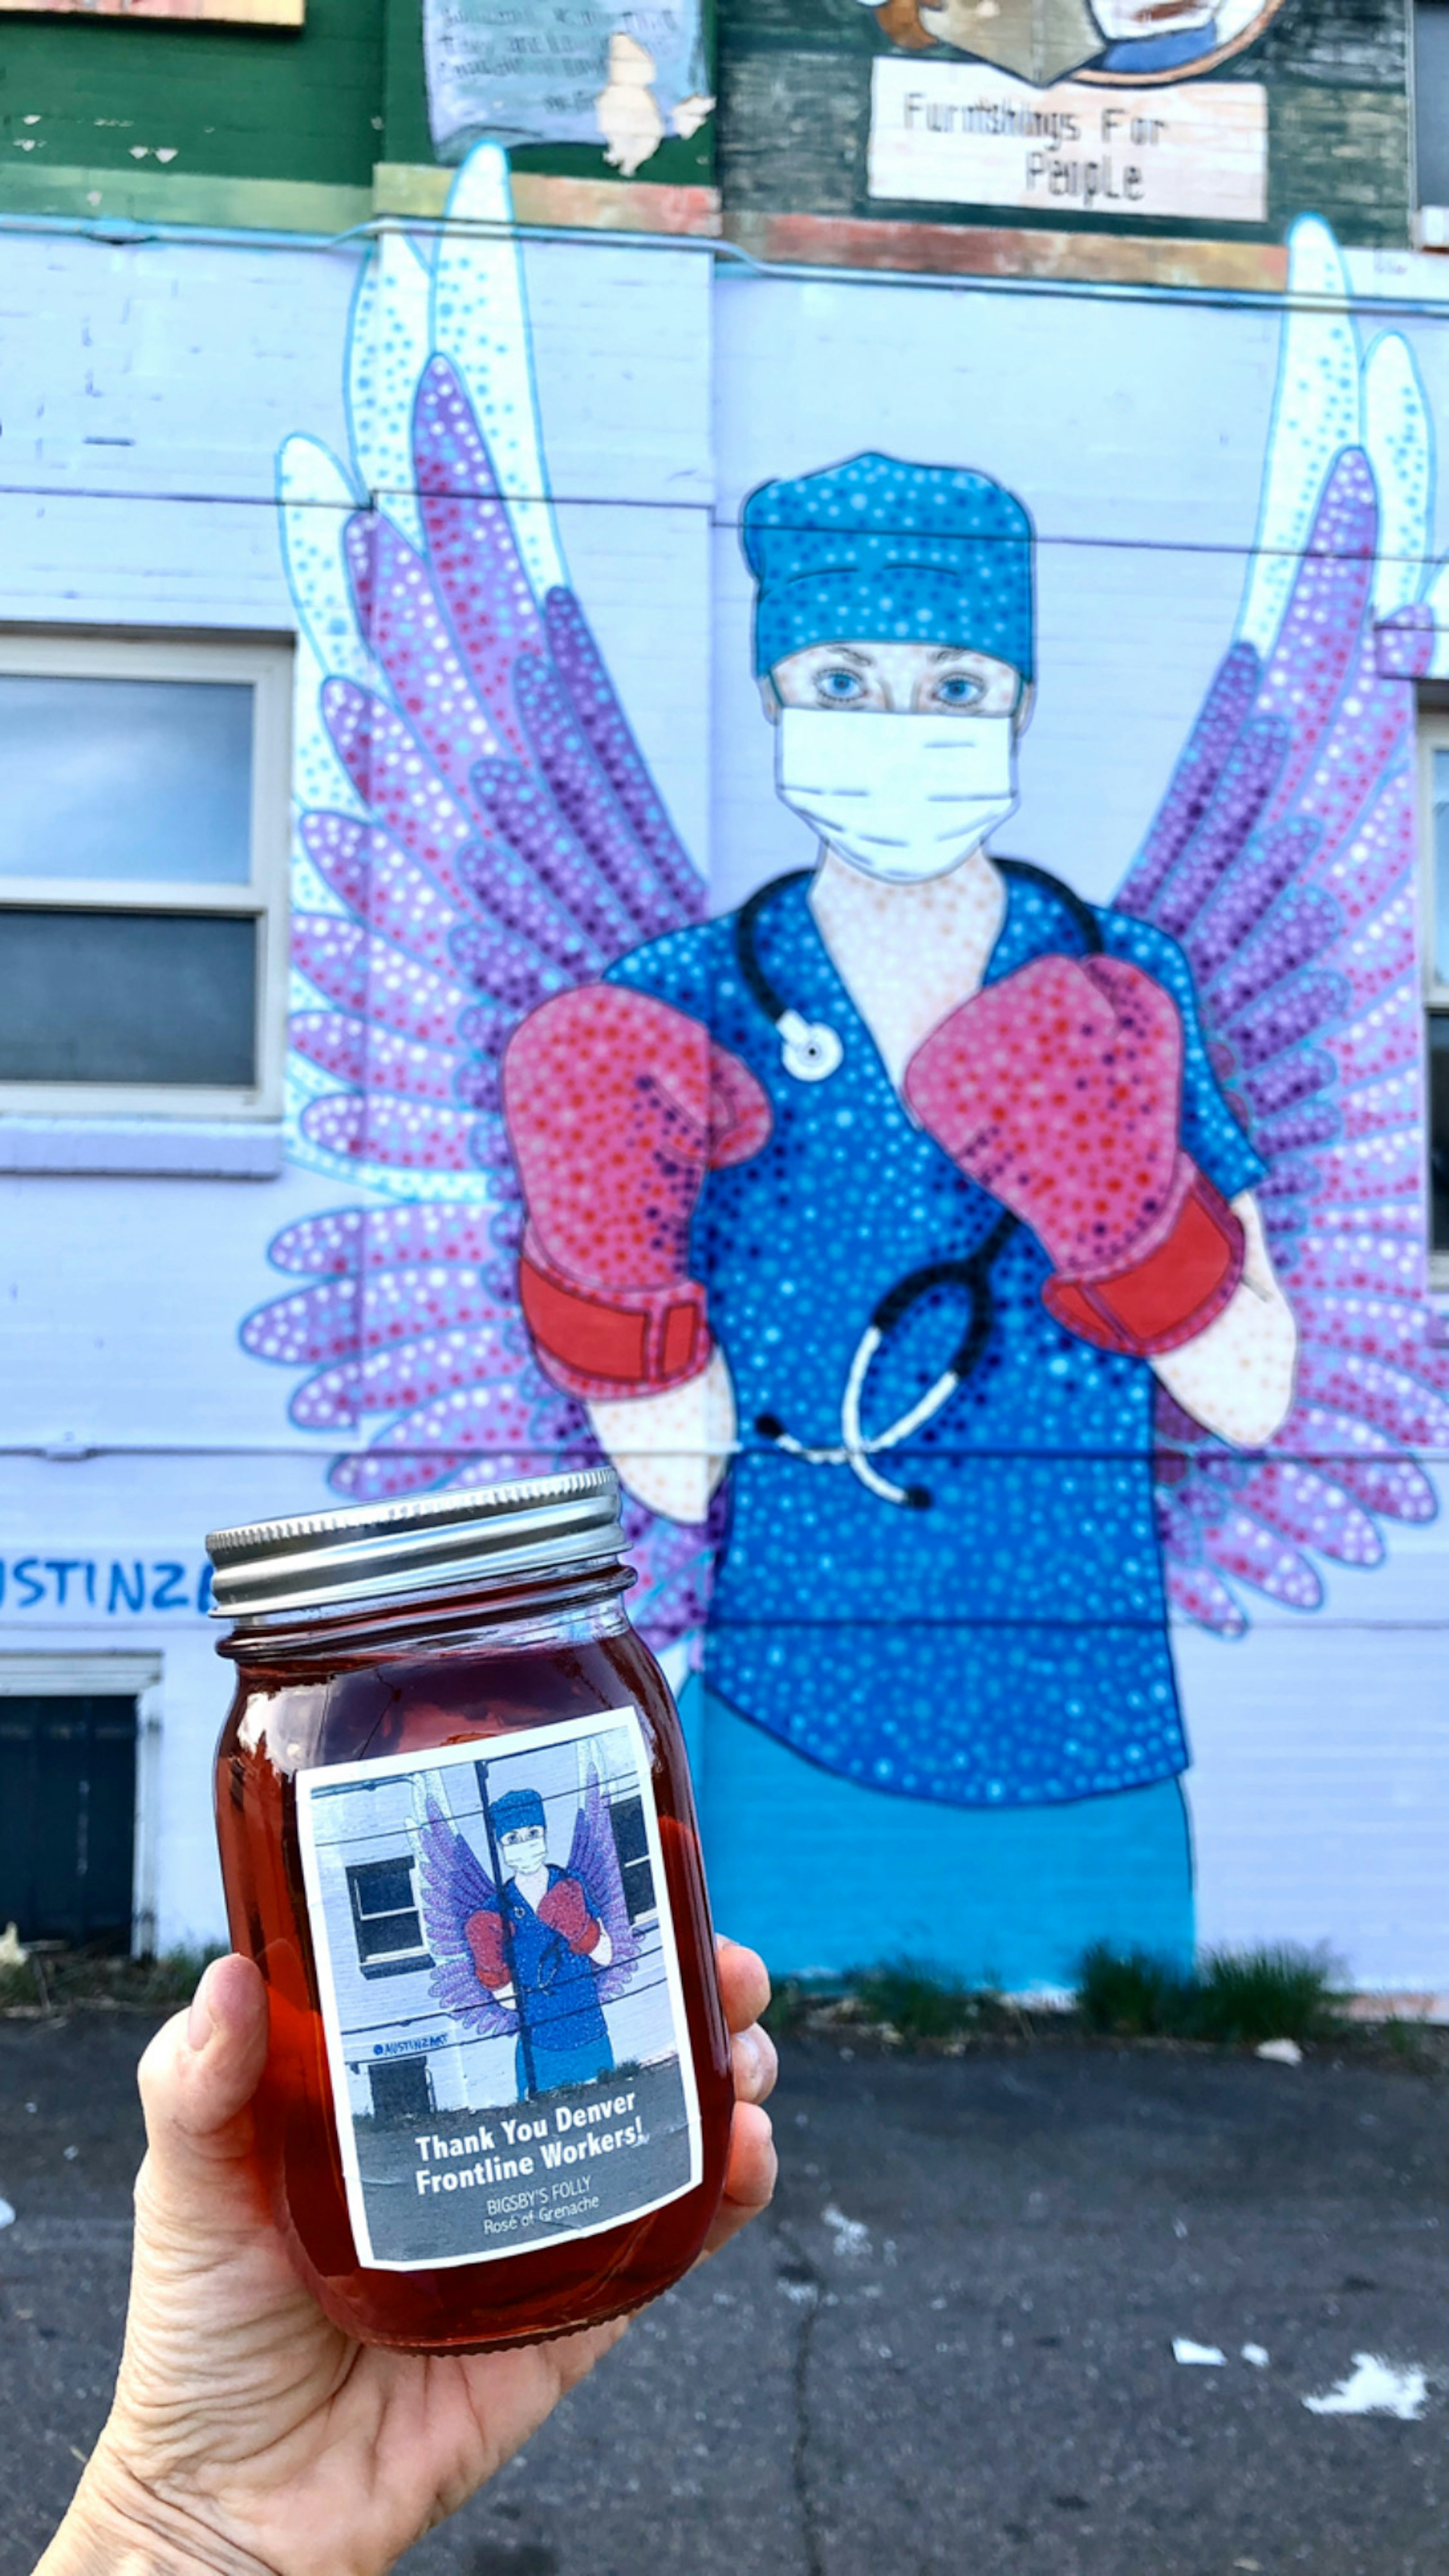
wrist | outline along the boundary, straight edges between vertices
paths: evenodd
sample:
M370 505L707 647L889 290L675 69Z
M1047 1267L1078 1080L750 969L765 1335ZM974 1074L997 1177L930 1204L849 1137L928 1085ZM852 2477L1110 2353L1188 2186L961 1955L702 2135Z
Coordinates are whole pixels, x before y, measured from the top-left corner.
M85 2472L61 2524L35 2571L35 2576L277 2576L273 2568L188 2511L141 2483L107 2449L103 2439Z

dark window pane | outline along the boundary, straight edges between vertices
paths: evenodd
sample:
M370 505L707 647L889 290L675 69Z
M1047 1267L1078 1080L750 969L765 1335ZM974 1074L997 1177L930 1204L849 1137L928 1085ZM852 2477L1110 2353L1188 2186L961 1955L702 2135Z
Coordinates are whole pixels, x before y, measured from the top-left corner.
M1418 197L1420 205L1449 206L1449 0L1415 0L1415 60Z
M627 1911L631 1921L654 1908L655 1900L642 1801L635 1797L613 1801L610 1814L616 1850L619 1859Z
M364 1963L424 1949L421 1919L414 1902L412 1872L407 1860L352 1865L348 1871L359 1959Z
M1432 1015L1428 1023L1431 1151L1431 1244L1434 1252L1449 1252L1449 1015Z
M249 1087L255 1083L256 924L252 919L0 908L0 1081Z
M146 879L245 884L250 880L251 774L254 692L249 684L0 674L0 874L76 879Z
M368 1916L409 1909L412 1904L412 1883L410 1865L400 1860L360 1866L355 1872L360 1912Z
M434 2107L430 2070L426 2056L420 2053L374 2064L369 2068L373 2113L377 2119L403 2123L410 2127L431 2115Z

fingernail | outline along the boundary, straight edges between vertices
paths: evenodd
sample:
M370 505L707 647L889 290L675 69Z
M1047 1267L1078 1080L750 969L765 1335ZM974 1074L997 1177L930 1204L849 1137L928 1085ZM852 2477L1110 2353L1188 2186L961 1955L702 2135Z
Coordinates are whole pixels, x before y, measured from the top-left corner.
M207 1990L213 1970L208 1966L195 1992L188 2011L187 2024L187 2040L192 2049L199 2051L205 2046L215 2027L207 1998Z
M736 2043L745 2061L743 2070L746 2080L753 2082L763 2074L765 2062L761 2033L752 2026L738 2036Z

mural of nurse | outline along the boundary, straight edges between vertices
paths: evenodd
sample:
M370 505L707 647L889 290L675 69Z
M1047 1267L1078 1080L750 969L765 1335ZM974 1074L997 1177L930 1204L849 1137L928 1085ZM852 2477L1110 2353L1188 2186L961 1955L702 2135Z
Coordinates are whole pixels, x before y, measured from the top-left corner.
M688 1650L714 1901L784 1970L913 1955L1015 1987L1068 1980L1094 1937L1185 1955L1194 1934L1183 1733L1167 1619L1240 1638L1254 1597L1311 1613L1334 1569L1382 1562L1388 1524L1435 1517L1421 1454L1449 1445L1446 1367L1428 1329L1415 894L1413 678L1449 671L1431 537L1432 433L1410 350L1390 332L1359 348L1340 256L1321 224L1299 223L1258 535L1235 628L1141 845L1107 907L1002 851L1037 675L1031 520L1004 483L964 465L863 454L752 493L741 515L778 794L801 822L801 867L720 918L675 831L567 573L551 515L503 156L481 147L463 167L433 260L381 245L353 314L349 460L299 434L282 451L282 525L299 621L299 827L287 1148L342 1200L285 1224L269 1248L288 1285L243 1321L245 1347L293 1372L292 1421L337 1440L328 1483L358 1502L614 1456L626 1482L640 1625L659 1649ZM498 2021L458 1928L449 2009ZM380 380L372 356L383 327L408 358Z
M699 1514L680 1478L719 1472L736 1439L729 1530L712 1605L707 1677L720 1702L843 1783L831 1811L863 1878L876 1840L899 1840L880 1793L978 1813L970 1870L1005 1942L1023 1839L978 1828L1035 1809L1030 1906L1076 1901L1084 1942L1109 1902L1097 1876L1132 1872L1142 1921L1176 1950L1191 1938L1188 1848L1177 1779L1186 1764L1151 1497L1154 1381L1208 1428L1249 1447L1270 1438L1291 1402L1295 1338L1251 1192L1263 1169L1213 1079L1183 955L1159 929L1081 901L1038 869L991 855L1011 811L1034 674L1032 529L1019 501L982 474L868 455L750 496L742 531L756 586L755 661L776 739L776 788L815 839L815 866L759 890L742 911L666 935L531 1016L505 1057L505 1110L528 1209L522 1300L543 1367L579 1397L635 1491L661 1511ZM756 1821L781 1805L758 1739L735 1746ZM1079 1801L1106 1801L1084 1838Z

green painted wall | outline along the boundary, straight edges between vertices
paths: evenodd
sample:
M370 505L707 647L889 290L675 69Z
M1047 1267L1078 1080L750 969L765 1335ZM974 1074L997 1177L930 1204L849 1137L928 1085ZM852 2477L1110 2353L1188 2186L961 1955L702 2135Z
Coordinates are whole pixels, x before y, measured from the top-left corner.
M7 18L0 32L0 160L35 189L41 165L77 170L298 181L336 187L370 187L373 162L380 158L385 0L308 0L306 27L301 32L68 17L62 20ZM158 149L175 156L162 164L154 157Z
M339 229L366 214L374 164L430 162L418 0L310 0L300 33L85 18L5 20L0 28L0 207ZM866 195L871 59L890 48L872 12L854 0L719 0L716 37L720 101L718 172L714 118L687 142L670 138L637 175L646 182L722 186L726 208L739 214L785 212L1055 226L1074 220L1060 208L1006 215L987 207L894 206ZM1257 237L1277 240L1301 208L1320 210L1347 241L1399 243L1407 238L1410 174L1406 0L1288 0L1265 40L1212 78L1264 80L1270 96L1269 217ZM536 146L513 154L519 169L610 179L602 148ZM1208 235L1229 227L1077 214L1077 228Z

